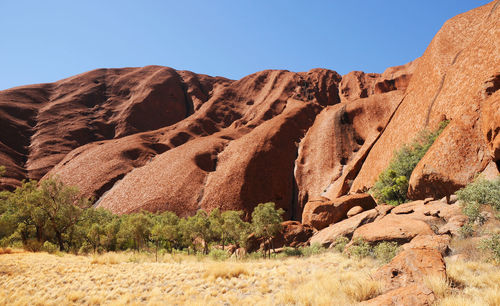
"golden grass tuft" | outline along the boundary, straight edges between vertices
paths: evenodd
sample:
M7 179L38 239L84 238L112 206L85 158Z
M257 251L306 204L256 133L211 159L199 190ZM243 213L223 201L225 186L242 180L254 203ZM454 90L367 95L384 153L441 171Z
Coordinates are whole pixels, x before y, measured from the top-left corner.
M451 288L450 283L447 279L437 275L430 275L424 278L424 284L425 284L427 288L431 289L434 293L437 299L442 299L448 295L451 291Z
M103 265L112 264L118 264L124 262L126 262L130 260L130 256L128 254L122 253L108 252L108 253L92 255L91 264L105 264Z
M221 262L210 263L204 274L205 278L215 279L219 278L228 279L242 276L243 275L248 275L250 274L245 265L241 263Z
M306 278L292 279L290 285L278 298L278 304L305 305L333 305L352 305L369 299L375 297L381 293L382 288L381 283L372 279L370 275L378 265L374 260L365 259L362 266L354 260L345 258L338 254L329 254L331 261L337 263L335 273L320 271L315 272L311 277Z
M487 262L479 261L451 260L446 258L448 281L436 279L427 279L426 282L429 288L433 290L439 299L437 305L443 306L468 305L466 306L485 305L500 305L500 266Z

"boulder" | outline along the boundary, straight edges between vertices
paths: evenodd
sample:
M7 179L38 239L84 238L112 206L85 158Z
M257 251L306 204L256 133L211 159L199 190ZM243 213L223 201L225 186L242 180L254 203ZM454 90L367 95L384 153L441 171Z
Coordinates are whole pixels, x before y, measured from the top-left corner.
M391 205L383 204L381 205L377 205L375 209L376 209L379 215L378 215L377 219L381 219L382 218L391 212L395 207L396 206Z
M392 241L400 243L405 243L410 241L418 235L430 235L434 234L429 225L422 221L413 219L404 215L395 215L391 214L379 220L364 225L355 230L352 239L355 240L360 238L372 244L384 241Z
M422 285L416 285L416 284L398 288L390 291L386 293L364 302L363 302L358 305L389 306L411 305L414 306L429 306L434 305L436 298L433 292L428 288Z
M466 216L462 215L456 215L452 217L451 217L446 224L440 227L437 233L437 234L441 235L446 234L454 236L459 236L460 232L459 231L462 226L466 223L468 219Z
M414 248L409 248L402 251L387 264L383 266L374 274L374 278L383 282L384 289L388 291L411 285L422 285L427 277L437 277L446 279L446 267L441 253L435 249L424 247L416 247Z
M308 245L311 237L316 231L310 226L304 225L297 221L283 221L282 224L282 228L281 232L276 235L272 240L272 246L265 241L261 238L257 238L254 233L250 234L247 240L246 252L254 252L266 248L271 248L273 245L275 249L286 247L302 247Z
M347 217L349 218L354 216L364 211L363 207L359 206L356 206L352 208L347 212Z
M407 250L413 248L427 248L436 250L441 253L442 256L446 256L450 251L449 247L451 239L450 235L418 235L409 242L401 246L401 250Z
M298 247L305 246L308 242L311 237L316 232L313 228L309 226L301 224L300 222L294 221L286 221L282 223L283 228L282 232L283 238L283 245L291 247Z
M302 216L302 223L305 224L310 225L316 229L321 230L329 225L340 221L346 218L348 211L354 207L359 206L366 210L374 208L376 203L370 194L354 194L352 195L344 196L328 202L321 202L317 201L313 202L308 202L305 207Z
M376 209L372 209L367 211L363 212L352 217L331 225L319 231L312 236L310 240L311 244L315 243L319 243L325 247L331 246L338 238L343 236L349 238L351 238L355 230L359 227L363 225L374 221L379 215L378 211Z
M440 198L444 196L450 195L474 180L476 174L482 171L488 164L491 159L488 153L478 125L476 123L477 117L475 120L463 121L455 121L451 122L430 148L413 171L409 181L408 197L412 199L422 199L430 195L436 198Z

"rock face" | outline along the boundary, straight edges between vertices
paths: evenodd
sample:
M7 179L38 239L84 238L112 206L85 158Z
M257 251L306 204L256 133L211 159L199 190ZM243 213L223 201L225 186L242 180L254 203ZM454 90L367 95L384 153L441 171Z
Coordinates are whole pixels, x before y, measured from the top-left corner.
M210 77L163 67L149 67L91 71L76 77L50 84L33 86L37 91L29 105L38 116L31 123L34 127L20 137L1 134L1 143L10 145L2 153L0 163L6 164L8 172L4 184L11 187L27 175L35 179L56 175L66 183L78 186L83 194L98 199L96 206L107 208L118 214L142 210L157 211L171 210L183 216L192 214L201 208L208 210L215 208L245 210L247 219L257 203L272 201L286 211L285 219L295 218L294 199L296 192L293 170L299 142L318 114L325 106L339 103L338 87L341 77L333 71L317 69L304 73L266 70L246 77L238 81ZM0 97L0 105L7 119L26 116L24 112L13 113L11 104L20 102L15 98L28 96L25 92L35 90L29 87L3 91ZM26 153L19 158L10 148ZM52 124L41 120L44 111ZM38 145L48 152L38 154ZM86 107L76 116L74 109ZM22 138L24 146L13 142ZM12 125L9 121L2 119L2 124ZM50 146L44 143L50 139Z
M0 164L5 165L7 169L7 179L2 180L2 186L12 187L18 184L20 180L26 178L39 179L55 166L72 150L90 143L97 147L100 141L120 138L127 135L156 129L177 123L191 114L209 99L209 93L233 82L220 76L216 78L184 71L176 71L170 68L157 66L149 66L141 68L107 69L95 70L50 84L33 85L14 88L0 92ZM121 161L125 168L130 169L143 163L149 156L165 149L161 146L157 147L136 149L143 144L139 142L123 150L127 152ZM108 181L108 177L101 177L96 180Z
M321 196L325 197L331 200L347 194L353 181L356 177L369 151L380 136L390 117L404 96L401 90L384 93L357 100L328 107L322 111L300 144L298 157L296 163L295 175L299 192L298 197L298 206L299 212L309 200Z
M332 202L317 201L309 202L306 205L302 215L302 220L303 224L309 225L318 230L325 228L329 225L340 221L347 218L347 214L353 207L360 207L364 210L375 208L376 203L370 194L357 194L341 197L336 199Z
M198 209L210 210L214 208L244 210L246 220L257 203L272 201L285 210L285 219L298 220L322 229L345 218L349 209L321 214L340 198L366 192L389 163L394 150L411 141L421 129L435 129L444 118L450 123L411 174L408 196L413 199L438 198L449 195L473 180L477 173L496 176L500 167L500 99L499 0L448 20L429 45L423 56L405 65L389 68L382 74L355 71L341 77L334 71L319 69L298 73L280 70L261 71L236 81L157 66L117 69L99 69L53 83L26 86L0 91L0 165L6 165L7 173L0 181L0 188L13 188L26 178L38 179L57 176L66 183L78 186L83 195L95 197L97 207L104 207L116 213L128 213L142 210L157 211L171 210L182 216L192 215ZM396 221L411 213L410 224L422 222L440 227L448 223L442 232L454 234L462 219L443 220L444 209L409 212L410 207L407 212L393 213ZM376 222L386 222L380 213ZM313 201L322 198L322 205Z
M404 100L396 111L380 138L370 151L358 175L352 184L351 193L371 187L379 174L389 163L392 153L388 148L398 148L412 139L418 131L424 128L435 129L440 121L445 118L451 121L446 129L420 162L410 180L410 197L421 198L424 194L436 198L447 195L471 181L476 173L484 169L491 159L491 151L496 145L491 131L488 151L488 131L496 124L482 123L481 112L494 102L489 101L497 87L491 80L497 73L500 66L499 31L498 21L500 17L497 0L486 5L457 16L447 21L431 42L424 54L420 59L406 90Z

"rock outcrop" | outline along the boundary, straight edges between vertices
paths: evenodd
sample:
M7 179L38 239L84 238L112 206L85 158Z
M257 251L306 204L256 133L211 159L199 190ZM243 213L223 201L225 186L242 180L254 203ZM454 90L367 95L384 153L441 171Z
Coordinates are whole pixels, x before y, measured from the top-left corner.
M192 215L198 209L210 210L214 208L244 210L246 220L257 203L272 201L285 210L285 219L301 221L306 204L321 198L326 203L333 203L342 197L366 192L389 163L394 151L410 141L423 129L435 129L443 119L450 123L418 164L410 177L408 195L411 199L440 198L451 194L473 180L477 173L495 177L500 167L500 99L499 0L448 20L431 42L423 56L405 65L389 68L382 74L355 71L342 76L333 71L320 68L298 73L281 70L268 70L255 73L236 81L158 66L95 70L52 83L17 87L0 92L0 164L7 167L6 177L0 178L0 188L14 189L24 179L39 179L57 175L64 183L78 186L84 196L95 197L95 207L104 207L116 213L129 213L145 209L153 212L171 210L182 216ZM431 211L393 213L394 216L412 214L410 223L424 222L439 227L448 224L441 232L454 234L463 218L442 219L443 210L439 213ZM316 218L317 207L306 213L306 223L322 230L345 218L350 208L335 217ZM351 220L362 214L358 210ZM378 215L378 223L386 218ZM364 210L372 208L359 205Z
M107 208L118 214L142 210L157 211L171 210L182 216L190 215L200 208L210 210L214 208L245 210L247 219L257 203L272 201L286 211L285 219L295 219L294 199L296 192L293 169L297 153L297 144L312 124L316 116L325 106L339 103L338 87L341 77L332 71L317 68L306 73L266 70L236 81L199 75L156 66L147 67L91 71L76 77L50 84L33 86L48 96L42 101L41 93L36 92L30 105L39 116L32 118L34 127L19 138L2 135L2 142L19 151L22 145L15 147L10 138L24 141L25 156L17 158L14 153L6 149L1 162L7 166L7 177L1 181L12 187L27 175L35 179L55 175L68 184L78 186L84 196L93 196L97 201L96 206ZM0 101L3 110L10 111L9 104L16 96L25 97L30 88L16 88L1 92ZM40 146L49 153L38 154L38 143L44 143L44 139L50 139L52 146ZM49 125L40 114L45 112L52 114ZM23 117L24 113L19 112L10 116ZM86 107L80 114L71 111ZM10 170L17 167L19 173Z
M361 210L368 210L376 207L376 201L368 194L357 194L355 195L350 195L338 198L333 201L311 201L306 204L302 216L302 223L313 227L318 230L320 230L332 224L340 221L346 218L348 213L352 208L357 207L361 208Z
M230 80L220 77L211 77L159 66L149 66L141 68L101 69L92 71L49 84L31 85L0 91L0 164L5 165L7 169L6 177L0 181L4 187L14 188L24 178L40 179L74 149L82 151L81 147L88 144L93 148L101 144L100 141L122 138L124 136L168 126L181 121L198 109L208 100L211 92L231 84ZM144 141L123 149L125 157L118 163L128 169L141 165L152 155L166 149L161 146L137 150ZM88 181L81 180L79 187L83 188L97 181L109 182L109 176L104 176ZM87 169L82 169L72 173L78 176ZM71 183L79 183L76 179Z
M379 139L370 151L358 175L353 182L350 192L361 191L372 186L381 171L387 167L392 154L392 148L398 148L407 143L423 128L435 129L442 119L450 120L449 125L419 164L411 177L409 195L413 198L421 198L428 195L438 198L450 194L471 181L476 173L484 169L492 157L490 153L494 146L493 131L490 137L490 151L487 144L488 131L494 124L482 125L481 110L492 102L485 100L496 88L491 79L496 75L500 66L499 31L498 21L500 17L497 0L448 20L434 38L419 61L405 93L405 97Z

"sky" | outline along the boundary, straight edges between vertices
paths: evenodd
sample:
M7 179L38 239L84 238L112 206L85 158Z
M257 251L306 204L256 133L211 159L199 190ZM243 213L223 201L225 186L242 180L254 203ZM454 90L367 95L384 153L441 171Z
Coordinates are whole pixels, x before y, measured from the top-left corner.
M78 1L0 0L0 90L27 84L51 82L97 68L135 67L149 65L159 65L211 75L237 79L264 69L284 69L292 71L305 71L318 67L331 69L343 74L353 70L382 73L387 67L404 64L422 55L430 41L447 19L489 2L485 0L337 0L326 1L270 0L228 1L222 0L132 1L92 0Z

